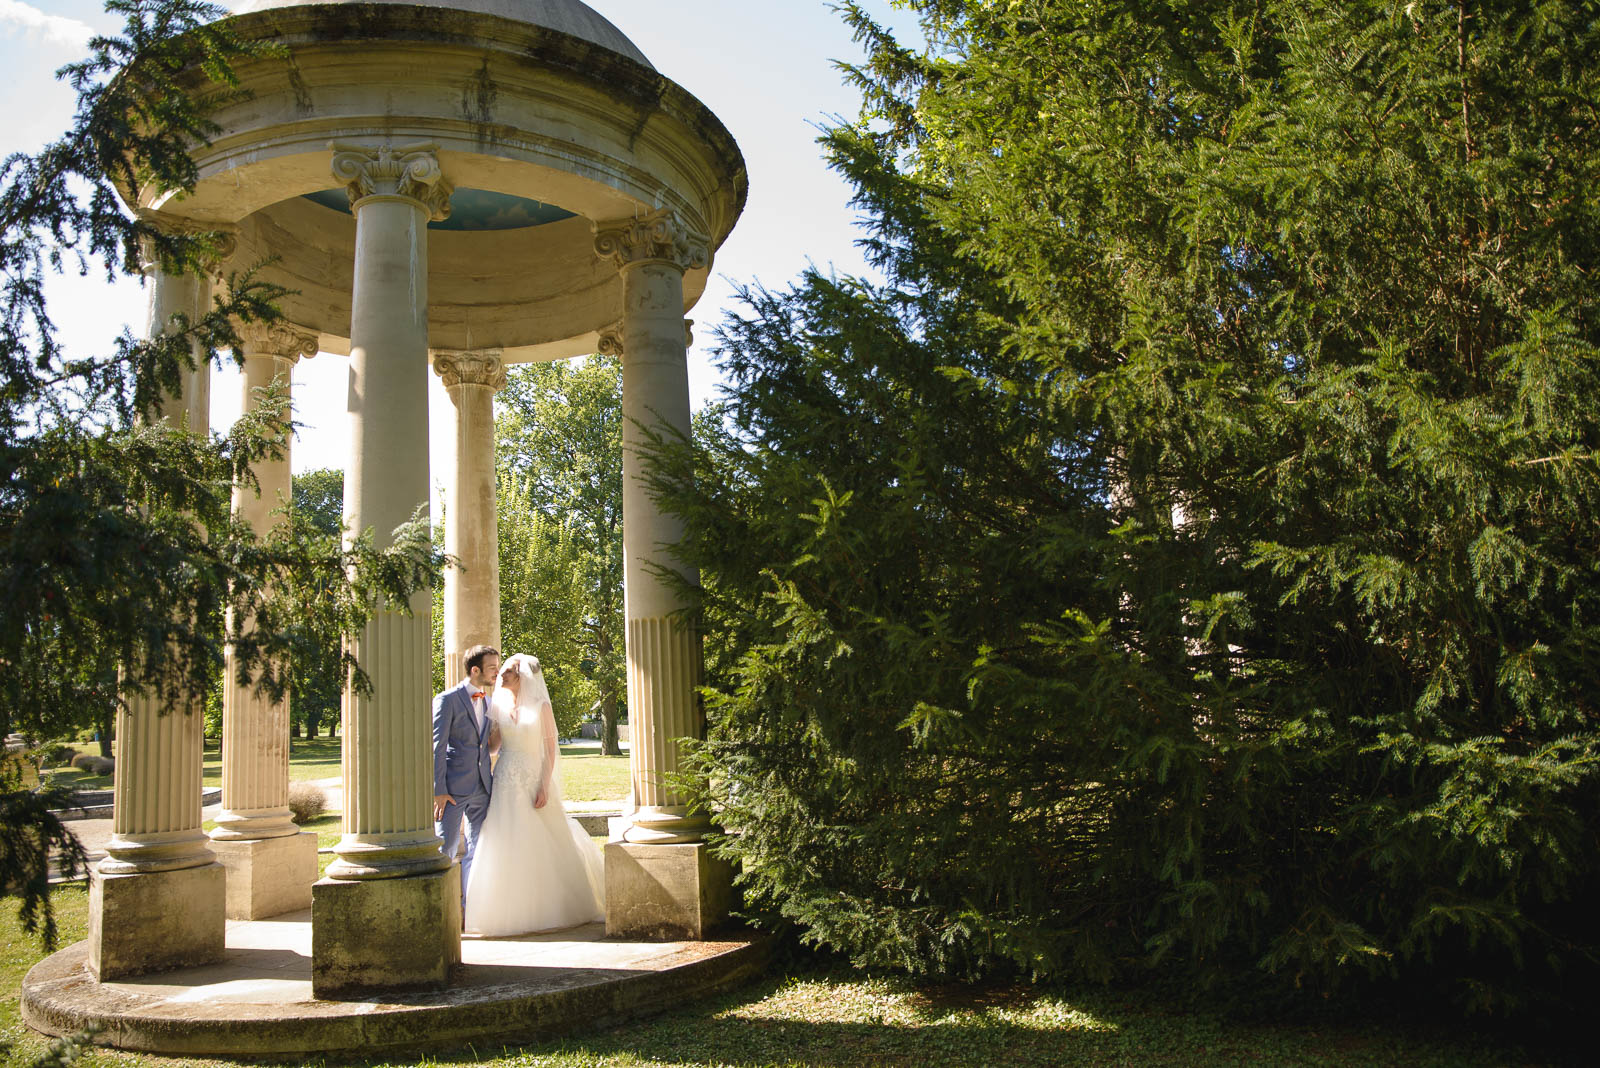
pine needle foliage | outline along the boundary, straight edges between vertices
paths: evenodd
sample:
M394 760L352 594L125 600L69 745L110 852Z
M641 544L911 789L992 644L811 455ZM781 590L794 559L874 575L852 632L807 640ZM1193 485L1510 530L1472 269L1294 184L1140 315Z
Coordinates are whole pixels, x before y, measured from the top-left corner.
M0 615L0 737L16 729L40 739L103 723L130 694L150 695L164 708L186 708L212 689L231 645L242 681L279 698L290 684L290 664L341 649L340 634L357 633L378 606L405 611L410 592L428 586L443 566L422 520L400 527L387 550L375 551L372 531L356 532L347 547L300 517L260 539L230 512L233 485L253 486L252 464L279 454L293 427L282 389L272 389L223 437L171 425L155 418L197 364L240 357L238 324L275 320L278 290L244 271L228 278L209 308L196 317L178 316L152 339L117 338L104 354L64 352L46 304L45 277L63 269L137 275L147 262L170 274L199 274L222 249L221 234L179 232L127 211L121 192L152 187L177 192L192 189L197 174L188 151L215 131L206 114L217 101L238 95L231 64L266 48L233 36L220 8L193 0L108 0L107 9L125 17L123 33L90 41L90 57L59 72L78 90L79 103L71 130L35 155L13 155L0 164ZM0 806L22 822L8 837L0 883L19 886L25 929L53 933L43 879L46 850L66 845L42 795L17 796L22 784L7 780ZM369 682L348 653L338 654L356 687Z
M861 963L931 974L1183 975L1202 981L1248 974L1311 990L1398 980L1480 1010L1556 1002L1594 976L1600 603L1599 306L1600 6L1591 3L914 1L930 47L904 48L854 4L842 5L869 57L846 73L864 92L862 117L825 133L826 152L855 186L880 284L809 273L786 292L754 290L720 337L728 388L721 431L697 451L663 444L657 490L689 523L685 560L702 570L710 655L710 737L697 756L749 898Z

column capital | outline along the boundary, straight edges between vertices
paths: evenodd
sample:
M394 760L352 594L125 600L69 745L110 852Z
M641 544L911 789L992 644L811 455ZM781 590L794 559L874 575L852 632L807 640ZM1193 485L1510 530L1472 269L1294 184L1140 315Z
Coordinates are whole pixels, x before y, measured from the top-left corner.
M433 369L439 376L447 389L465 384L483 386L499 392L507 386L507 378L500 348L479 350L431 350L431 361Z
M313 358L319 351L317 334L286 322L279 321L270 323L256 322L238 324L236 328L242 343L242 350L245 355L269 355L295 363L302 357Z
M186 236L213 235L212 245L200 262L204 274L210 278L218 278L223 264L233 256L238 246L237 227L229 224L204 223L147 209L140 212L140 221L169 236ZM158 270L153 241L147 236L140 241L140 272L148 278Z
M445 179L437 157L438 146L430 141L397 146L388 144L375 146L336 141L328 145L333 152L332 173L337 180L345 183L353 212L365 198L376 196L401 197L419 202L433 221L441 221L449 216L449 199L454 187Z
M625 347L621 325L617 324L601 330L598 335L596 352L601 355L620 357L625 353ZM693 325L695 321L691 319L684 319L684 346L686 350L693 347L694 341Z
M615 325L601 330L598 337L596 350L598 354L613 357L620 357L624 355L625 349L623 334L620 325Z
M691 229L670 208L628 219L594 224L594 242L596 254L602 259L612 261L622 270L645 263L664 263L675 267L680 271L707 267L710 261L709 238Z

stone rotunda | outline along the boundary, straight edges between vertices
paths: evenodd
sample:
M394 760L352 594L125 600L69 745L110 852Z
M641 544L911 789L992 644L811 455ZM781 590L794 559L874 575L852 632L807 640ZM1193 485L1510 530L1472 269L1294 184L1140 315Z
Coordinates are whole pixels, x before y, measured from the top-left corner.
M345 516L349 528L385 538L429 500L428 374L440 375L455 407L454 462L447 474L446 547L461 563L448 577L443 607L448 682L461 678L460 650L499 639L493 404L509 364L614 352L623 360L626 641L635 813L607 850L608 936L702 939L726 905L728 873L706 856L702 830L663 777L677 768L679 740L704 730L695 690L701 665L698 637L673 615L683 603L660 573L682 529L645 494L638 447L647 429L689 430L685 313L704 291L713 254L732 229L747 196L744 162L729 132L701 103L658 71L622 33L578 0L247 0L229 20L236 34L281 45L282 53L237 67L246 96L215 107L216 136L192 152L201 177L192 193L130 189L130 204L162 226L224 230L235 238L224 272L266 262L260 276L294 291L281 301L285 324L246 332L245 403L304 356L329 353L349 359ZM226 919L252 919L312 907L312 985L318 997L442 984L461 957L458 870L443 853L431 820L430 597L420 593L409 616L381 613L353 642L375 692L344 695L343 831L335 860L317 881L315 842L288 818L287 708L227 682L224 715L222 814L208 837L200 818L201 718L136 707L120 718L113 843L91 881L90 969L99 982L220 959ZM150 329L209 300L206 282L154 274ZM288 458L257 470L262 493L236 493L237 508L260 526L290 488ZM203 428L208 383L202 369L168 411Z

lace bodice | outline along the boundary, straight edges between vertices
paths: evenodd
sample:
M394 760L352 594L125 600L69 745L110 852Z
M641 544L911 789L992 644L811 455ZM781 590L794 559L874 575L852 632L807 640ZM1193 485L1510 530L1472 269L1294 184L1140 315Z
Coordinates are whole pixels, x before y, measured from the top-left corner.
M541 774L544 755L542 717L530 714L523 722L512 722L507 719L500 719L501 747L495 770L495 786L496 790L509 786L521 787L531 795L537 792Z

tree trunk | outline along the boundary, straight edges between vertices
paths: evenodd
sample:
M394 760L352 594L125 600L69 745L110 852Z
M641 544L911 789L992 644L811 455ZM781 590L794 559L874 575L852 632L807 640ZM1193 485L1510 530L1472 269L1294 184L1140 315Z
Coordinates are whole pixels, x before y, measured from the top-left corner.
M114 712L107 710L97 719L96 730L100 757L111 758L113 754Z
M601 738L602 756L622 756L618 738L618 703L616 694L611 689L603 690L600 713L602 725Z

